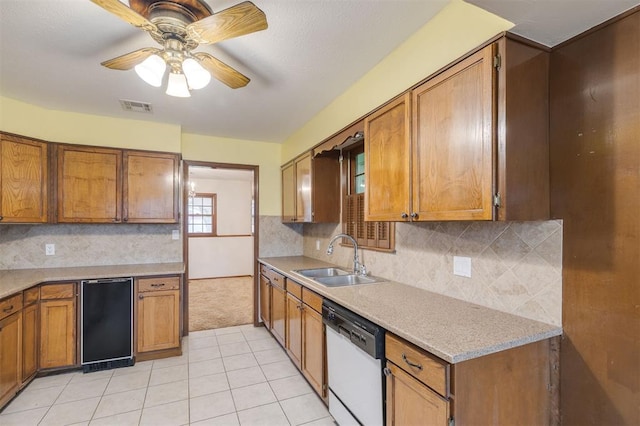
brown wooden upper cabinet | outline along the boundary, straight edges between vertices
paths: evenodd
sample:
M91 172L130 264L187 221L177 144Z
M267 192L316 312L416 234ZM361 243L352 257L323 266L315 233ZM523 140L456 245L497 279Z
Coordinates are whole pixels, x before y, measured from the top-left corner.
M48 144L45 142L4 133L0 133L0 223L44 223L48 221Z
M376 221L515 220L538 220L549 218L548 115L548 53L507 37L503 38L468 56L365 118L365 165L366 169L365 220Z
M178 219L178 174L179 158L178 154L159 153L79 146L59 145L57 154L58 160L57 222L109 223L176 223Z
M311 151L298 157L293 161L282 166L282 223L309 223L340 222L340 176L339 161L336 153L319 155L312 157Z

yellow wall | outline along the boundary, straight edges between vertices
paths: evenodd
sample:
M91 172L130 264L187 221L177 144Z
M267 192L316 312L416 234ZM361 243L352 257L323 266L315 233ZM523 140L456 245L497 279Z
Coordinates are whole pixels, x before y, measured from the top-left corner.
M482 9L459 0L452 0L442 11L409 38L333 102L285 141L282 152L282 163L287 161L358 119L474 48L496 35L511 28L513 24Z
M180 152L181 132L180 126L137 120L133 120L53 110L43 108L4 97L0 97L0 130L8 132L41 139L52 142L59 142L89 145L175 152Z
M202 161L251 165L259 165L259 215L280 216L281 208L280 165L281 151L281 144L222 138L191 134L183 134L181 151L185 160Z

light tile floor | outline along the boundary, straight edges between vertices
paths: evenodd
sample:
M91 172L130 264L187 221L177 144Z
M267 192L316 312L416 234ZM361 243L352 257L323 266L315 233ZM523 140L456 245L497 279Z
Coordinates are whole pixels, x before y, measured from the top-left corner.
M291 362L282 348L263 327L242 326L194 332L183 339L183 356L138 363L132 367L89 373L73 372L36 379L0 413L0 426L16 425L152 425L156 426L187 425L289 425L334 426L334 422L323 403Z

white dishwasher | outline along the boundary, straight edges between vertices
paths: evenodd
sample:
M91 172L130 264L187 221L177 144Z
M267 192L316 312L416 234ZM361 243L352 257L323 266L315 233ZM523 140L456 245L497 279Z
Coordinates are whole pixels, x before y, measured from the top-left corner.
M326 340L329 395L329 412L340 426L362 425L369 426L381 426L385 424L384 411L384 389L385 383L383 374L384 354L384 329L348 310L326 299L323 302L323 321L326 325Z

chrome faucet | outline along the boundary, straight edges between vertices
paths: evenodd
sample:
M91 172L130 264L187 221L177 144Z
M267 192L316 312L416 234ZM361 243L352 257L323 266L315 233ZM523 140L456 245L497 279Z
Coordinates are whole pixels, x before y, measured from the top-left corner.
M353 243L354 249L353 266L353 270L354 274L359 275L366 275L366 268L364 264L360 264L358 253L358 245L356 240L351 236L347 234L342 233L335 235L330 241L326 252L329 256L332 254L334 249L333 244L337 239L341 238L345 238L349 239Z

